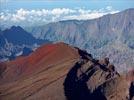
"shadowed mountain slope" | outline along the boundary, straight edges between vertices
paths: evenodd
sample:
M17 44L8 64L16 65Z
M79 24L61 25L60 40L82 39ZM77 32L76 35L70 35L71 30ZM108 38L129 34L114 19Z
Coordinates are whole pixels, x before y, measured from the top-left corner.
M9 29L8 29L1 31L0 29L0 61L2 61L2 59L12 59L16 57L18 55L27 55L31 53L27 51L29 51L33 52L31 51L39 46L39 45L44 44L49 42L50 41L39 39L37 39L31 35L31 34L27 32L22 28L19 26L13 26ZM27 54L24 52L22 51L26 51L27 53Z
M116 100L117 97L118 99L119 100L129 100L130 97L132 100L133 96L133 82L132 78L134 77L133 72L133 71L126 76L125 74L121 75L115 70L114 66L110 63L108 58L103 59L99 60L94 59L91 54L89 54L85 51L70 46L64 43L57 43L53 44L48 44L43 46L39 48L28 56L23 57L19 57L16 59L12 61L0 63L0 99L3 100L59 100L89 100L89 98L92 100Z

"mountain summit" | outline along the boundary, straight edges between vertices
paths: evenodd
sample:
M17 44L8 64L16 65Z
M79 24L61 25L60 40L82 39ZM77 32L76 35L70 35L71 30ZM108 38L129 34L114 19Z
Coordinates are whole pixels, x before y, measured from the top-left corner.
M28 56L22 57L20 57L12 61L0 63L0 99L3 100L23 100L21 99L30 100L85 100L90 100L88 99L97 100L116 100L118 97L118 100L132 100L134 95L133 90L134 87L133 82L134 75L133 74L133 70L130 75L123 74L119 74L116 70L114 66L110 63L109 58L99 59L101 60L94 59L91 54L89 54L85 51L75 47L75 48L64 43L56 43L54 44L50 44L44 45L39 48Z

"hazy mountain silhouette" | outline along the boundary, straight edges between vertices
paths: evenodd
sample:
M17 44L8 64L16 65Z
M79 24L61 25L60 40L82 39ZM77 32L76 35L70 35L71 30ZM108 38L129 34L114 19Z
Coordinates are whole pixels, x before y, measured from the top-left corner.
M86 48L90 48L94 47L95 48L99 48L105 45L109 42L118 38L123 43L127 44L130 48L134 48L133 40L134 34L133 36L134 30L134 22L133 24L134 9L132 8L131 8L115 14L109 14L99 18L90 20L73 20L61 21L53 23L50 23L46 25L37 27L29 28L27 30L34 35L37 35L38 38L42 38L47 39L54 41L58 41L60 40L79 47Z
M31 49L31 52L33 48L36 48L36 45L40 45L50 42L47 40L37 39L31 35L31 34L27 32L22 28L19 26L13 26L9 29L8 29L1 31L0 29L0 59L4 59L7 58L12 59L16 58L16 55L20 52L24 51L23 48L27 48ZM28 55L28 52L27 53Z
M13 26L9 29L5 29L7 30L2 31L2 34L5 39L8 39L6 40L10 43L13 43L15 45L24 45L22 44L31 45L35 43L40 44L41 44L45 42L49 42L47 41L46 41L34 38L31 34L27 32L22 28L19 26Z

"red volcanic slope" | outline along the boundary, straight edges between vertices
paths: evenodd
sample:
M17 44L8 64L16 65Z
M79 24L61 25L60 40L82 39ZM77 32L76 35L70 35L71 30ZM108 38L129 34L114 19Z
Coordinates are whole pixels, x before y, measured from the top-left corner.
M134 71L128 73L126 78L126 74L120 75L115 71L114 70L112 71L108 69L107 70L101 66L99 66L106 62L103 59L101 62L92 58L92 57L84 52L80 51L79 50L67 45L68 44L61 43L58 43L54 44L48 44L41 47L34 52L30 55L26 57L20 57L13 61L6 62L0 64L0 100L66 100L65 93L63 84L65 81L66 76L70 69L75 67L76 62L80 63L83 59L84 62L80 69L77 72L78 76L82 76L81 75L88 70L88 72L92 72L92 70L96 70L95 71L87 82L88 88L90 88L92 91L100 87L105 91L104 94L107 99L108 100L114 100L118 98L118 100L126 100L123 98L129 97L130 91L129 92L130 84L134 79ZM85 57L89 58L88 62L87 62ZM106 68L110 68L108 66L108 64ZM80 59L80 55L81 57L82 55L81 60Z
M0 90L0 100L20 100L24 99L26 100L30 100L31 97L35 99L36 100L61 100L65 99L64 93L63 90L63 82L65 77L67 73L70 69L78 60L80 56L79 55L78 50L66 44L62 43L58 43L54 44L48 44L43 46L39 48L34 52L30 55L26 57L19 57L15 60L3 63L0 64ZM60 96L57 95L57 93L60 93Z
M129 71L127 75L127 79L130 81L134 81L134 69L130 71Z
M0 83L3 82L8 82L13 81L25 76L32 75L34 72L34 74L39 72L43 70L47 70L49 68L54 66L52 65L55 65L62 62L63 63L65 61L77 58L79 57L79 55L76 49L72 48L66 44L62 43L59 43L55 44L48 44L41 47L34 52L30 55L26 57L18 57L16 60L8 62L5 63L5 66L7 66L6 71L3 76L2 81Z

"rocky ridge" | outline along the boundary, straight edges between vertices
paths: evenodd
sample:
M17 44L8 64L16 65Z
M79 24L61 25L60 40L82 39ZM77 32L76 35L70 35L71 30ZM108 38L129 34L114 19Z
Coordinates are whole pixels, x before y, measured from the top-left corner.
M64 43L56 43L54 44L48 44L41 47L31 54L25 57L21 57L9 62L4 62L0 64L0 99L3 100L17 100L58 100L90 100L88 99L97 100L134 100L134 75L132 71L127 74L126 73L122 74L118 73L115 68L113 64L110 63L109 58L106 58L98 60L93 58L92 55L81 49L72 47Z

